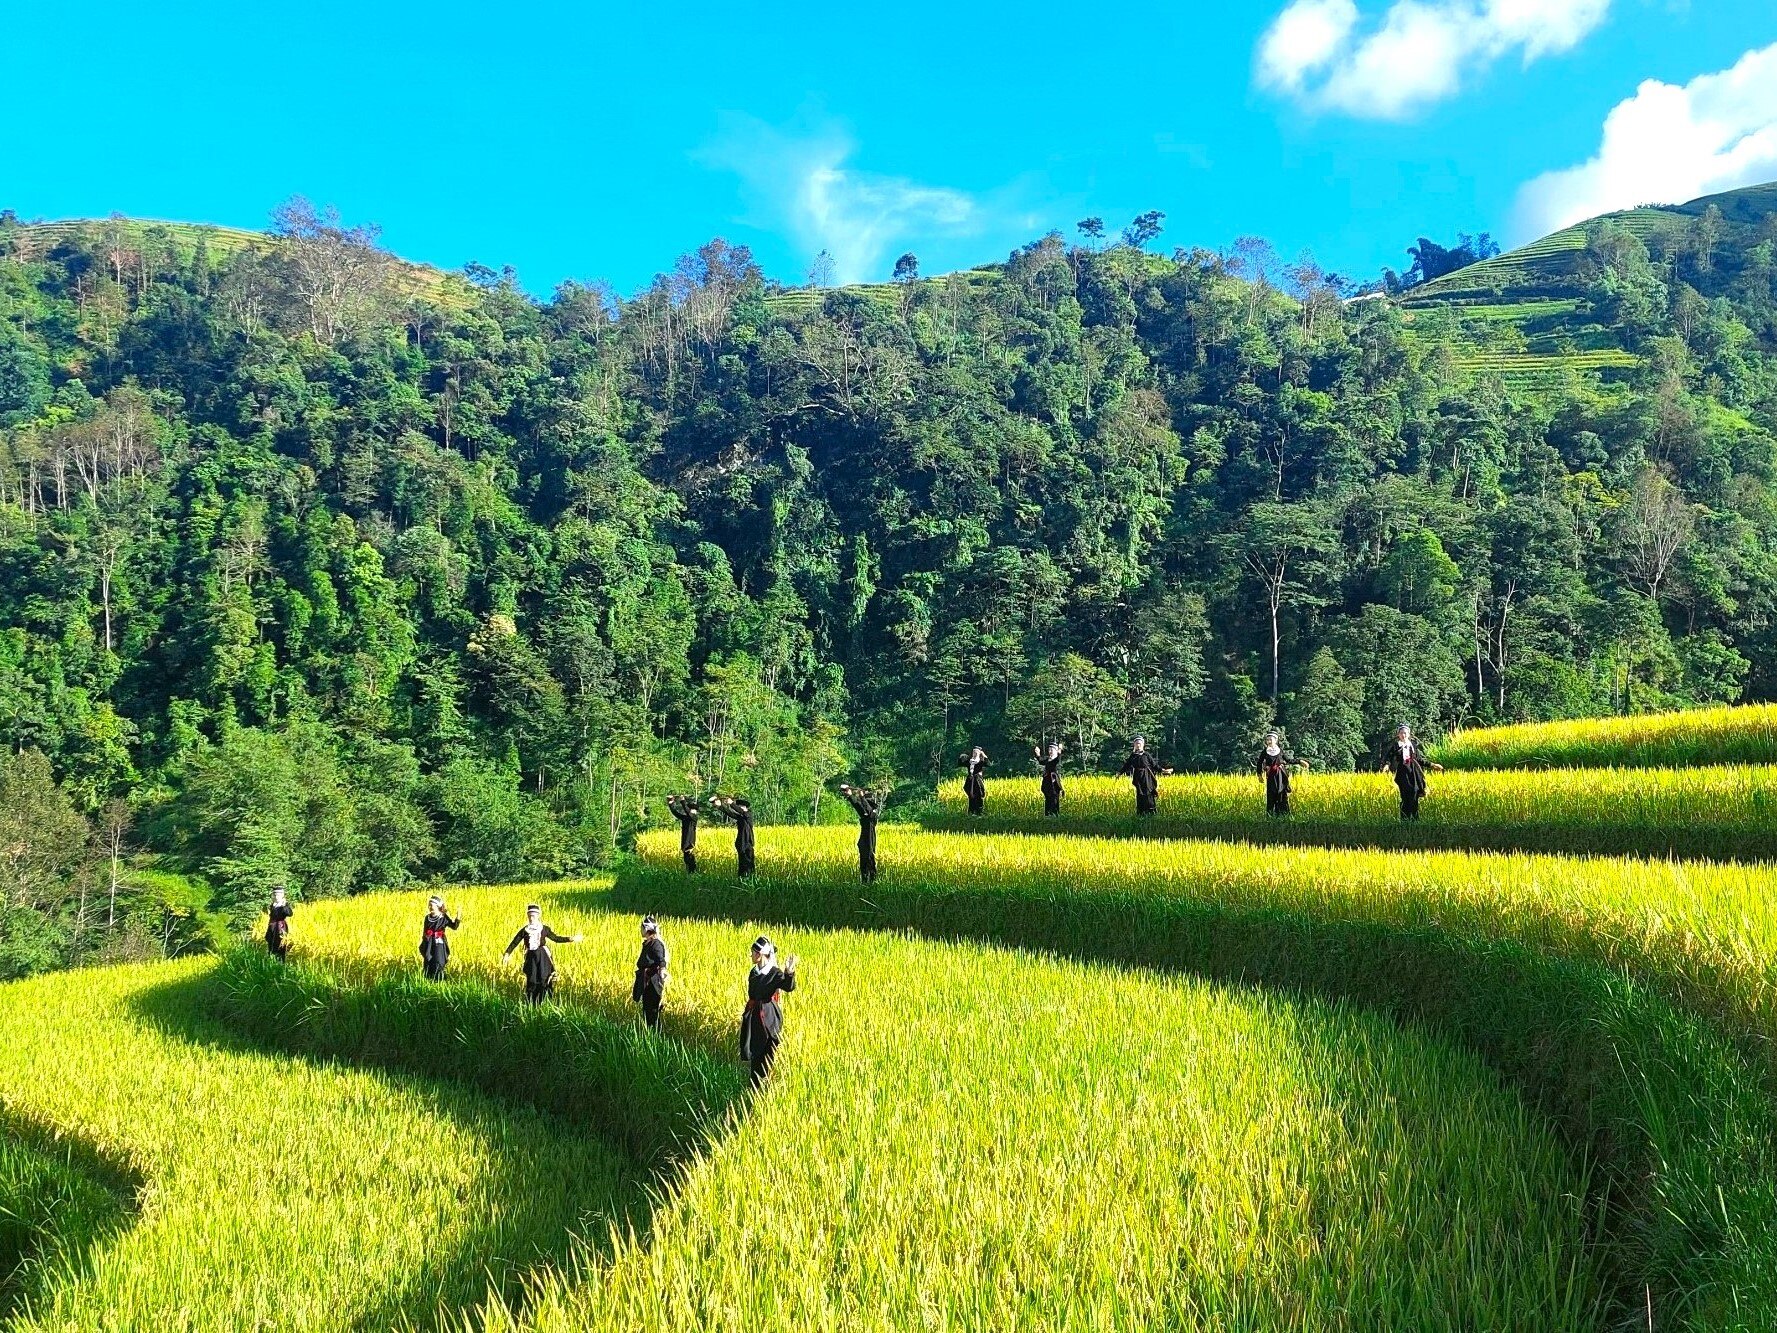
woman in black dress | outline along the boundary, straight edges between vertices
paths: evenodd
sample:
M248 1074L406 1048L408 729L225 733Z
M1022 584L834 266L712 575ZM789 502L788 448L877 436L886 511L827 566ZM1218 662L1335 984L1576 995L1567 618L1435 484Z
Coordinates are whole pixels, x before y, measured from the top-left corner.
M641 924L642 941L632 991L632 1001L641 1004L645 1022L650 1029L659 1030L660 1014L668 978L668 950L660 935L656 918L651 914L643 917Z
M525 996L529 1003L538 1004L552 992L555 975L555 969L549 943L580 943L583 937L579 934L568 937L558 935L542 922L540 906L533 904L527 907L527 922L516 933L502 955L504 962L522 942L524 946L523 970L526 979Z
M1059 743L1051 742L1047 747L1046 753L1042 748L1033 748L1033 758L1041 765L1042 773L1040 787L1044 801L1044 814L1046 818L1059 818L1063 785L1058 771L1064 749Z
M1134 786L1137 816L1150 817L1157 813L1158 777L1172 773L1172 768L1162 766L1146 748L1145 736L1135 736L1132 743L1132 750L1119 771L1119 775L1129 776Z
M1443 772L1443 766L1425 758L1407 723L1403 723L1397 728L1394 739L1383 749L1381 768L1392 773L1400 795L1400 818L1404 821L1416 821L1419 816L1419 805L1427 791L1426 770Z
M289 923L293 913L293 907L288 903L286 889L282 886L273 887L265 940L270 956L286 962L288 950Z
M680 824L680 846L683 862L687 873L695 873L697 868L695 851L700 811L695 799L687 795L672 795L667 797L667 806Z
M777 965L775 947L768 937L762 936L755 941L752 951L752 966L747 979L748 999L741 1019L740 1056L749 1067L752 1086L761 1084L769 1072L782 1036L783 1018L780 995L796 989L797 958L792 954L781 968Z
M968 800L969 815L982 816L985 791L984 772L990 761L982 747L974 746L969 753L958 760L968 770L963 787Z
M865 884L873 883L877 876L876 858L877 828L884 800L883 794L840 783L840 790L858 815L860 829L857 843L861 878Z
M460 928L461 918L451 918L440 895L432 895L428 901L428 910L424 920L419 951L423 961L425 978L436 981L443 978L451 953L446 931Z
M731 821L735 826L735 846L738 874L742 879L752 875L755 869L755 839L753 818L749 802L743 796L711 797L709 806L714 813Z
M1265 782L1268 815L1276 817L1287 816L1290 812L1291 770L1296 767L1307 768L1307 763L1281 749L1279 732L1271 731L1267 735L1257 762L1257 767Z

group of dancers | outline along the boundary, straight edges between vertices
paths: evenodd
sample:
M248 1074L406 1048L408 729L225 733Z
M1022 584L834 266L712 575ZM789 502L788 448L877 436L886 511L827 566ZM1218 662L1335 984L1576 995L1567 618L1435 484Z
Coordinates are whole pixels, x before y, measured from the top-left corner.
M762 934L751 946L752 967L747 976L747 997L740 1021L739 1050L755 1087L769 1072L782 1037L784 1022L781 995L795 990L798 961L793 954L779 966L774 943ZM556 971L550 944L578 944L583 935L562 936L543 921L540 904L529 904L525 919L502 954L503 963L521 948L526 1002L539 1005L553 993ZM667 986L669 954L656 917L652 913L641 918L641 945L635 968L630 1001L640 1006L646 1027L659 1031ZM429 898L419 946L424 978L439 982L445 977L451 954L448 933L462 927L461 915L452 916L440 894ZM269 952L280 961L287 960L294 909L283 886L273 888L265 940Z
M701 816L707 811L734 823L737 872L743 880L755 872L755 832L750 804L742 797L717 794L702 801L691 795L676 794L666 797L667 807L679 824L681 857L687 873L696 874L698 867L696 849ZM865 883L873 883L877 876L876 854L878 825L887 793L840 783L839 790L856 814L859 822L858 850L860 876Z
M1380 754L1380 770L1392 774L1400 796L1400 818L1409 822L1419 819L1419 804L1427 792L1426 771L1443 772L1442 766L1424 755L1408 724L1402 723ZM1267 813L1276 818L1290 815L1291 773L1309 768L1308 762L1282 749L1280 732L1268 730L1255 766L1264 783ZM1144 736L1137 736L1117 775L1131 777L1137 817L1153 817L1158 811L1159 777L1173 774L1173 768L1161 765L1148 749ZM1056 741L1033 749L1032 757L1041 770L1040 785L1046 818L1059 818L1064 787L1060 770L1064 747ZM970 816L981 816L985 813L987 752L976 745L958 761L966 771L963 786Z
M795 990L797 959L792 955L780 967L772 940L762 935L754 943L740 1032L740 1053L756 1086L768 1073L783 1032L782 995ZM697 873L696 845L700 818L706 811L734 824L738 873L743 878L754 874L756 842L751 805L743 796L715 794L702 801L685 793L668 796L666 805L680 824L680 850L686 873ZM550 944L579 944L582 935L559 935L543 921L540 905L532 904L502 955L503 963L521 948L526 1001L539 1005L553 992L556 970ZM641 942L631 994L649 1028L658 1030L668 982L668 951L654 915L641 918ZM1427 789L1426 771L1444 771L1425 755L1405 722L1381 753L1381 770L1391 773L1399 791L1401 819L1416 820ZM1268 732L1255 765L1264 782L1268 815L1281 818L1290 814L1291 773L1309 765L1282 747L1280 732ZM441 895L430 896L418 946L425 978L442 981L450 960L449 933L462 927L462 916L451 916ZM887 793L841 784L839 790L859 818L859 871L864 884L875 882L877 828ZM1149 752L1145 738L1138 735L1118 773L1132 779L1137 817L1151 817L1157 813L1159 777L1173 773ZM1058 819L1064 790L1060 767L1065 747L1055 742L1032 750L1039 769L1045 816ZM264 941L271 955L287 958L293 909L282 886L273 889ZM958 760L966 771L964 790L972 817L984 814L988 753L977 744Z

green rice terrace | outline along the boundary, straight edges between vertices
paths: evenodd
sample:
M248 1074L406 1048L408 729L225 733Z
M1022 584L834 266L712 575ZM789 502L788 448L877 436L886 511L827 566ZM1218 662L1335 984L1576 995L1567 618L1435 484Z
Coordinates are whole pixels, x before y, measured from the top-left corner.
M1767 708L1459 735L1445 749L1480 772L1434 776L1426 810L1468 802L1482 841L1539 851L1472 851L1450 818L1435 850L1385 850L1352 782L1387 788L1385 776L1299 778L1309 837L1287 850L1245 840L1231 805L1255 802L1256 779L1178 778L1162 790L1160 819L1137 823L1122 791L1070 778L1061 818L1034 834L994 831L1034 779L990 788L987 815L954 831L885 827L878 883L860 887L849 827L761 828L757 877L737 884L725 838L706 836L698 875L680 869L676 836L649 832L614 880L449 890L462 923L448 980L422 981L413 956L423 892L299 904L285 965L248 946L201 958L52 974L0 988L0 1312L11 1329L723 1328L1752 1330L1777 1328L1776 868L1740 856L1755 815L1673 861L1657 820L1616 819L1612 857L1597 857L1584 826L1618 808L1701 799L1655 763L1722 752L1701 779L1761 794L1775 778ZM776 1072L751 1093L732 1055L748 941L763 929L803 960ZM500 953L531 900L562 935L557 999L525 1007ZM636 916L658 911L673 954L663 1031L648 1033L628 1001ZM1586 810L1547 802L1551 758L1577 770L1590 744L1614 767ZM1221 842L1162 838L1171 806L1225 811Z
M1720 212L1722 245L1750 247L1767 234L1777 210L1777 182L1699 199L1680 206L1638 208L1606 215L1564 229L1518 249L1459 269L1408 291L1400 299L1404 319L1424 347L1448 346L1453 367L1460 372L1496 376L1512 387L1536 389L1572 375L1608 382L1638 365L1637 355L1620 343L1620 332L1585 299L1596 266L1589 249L1602 230L1615 228L1634 236L1656 257L1681 242L1687 230L1712 207Z

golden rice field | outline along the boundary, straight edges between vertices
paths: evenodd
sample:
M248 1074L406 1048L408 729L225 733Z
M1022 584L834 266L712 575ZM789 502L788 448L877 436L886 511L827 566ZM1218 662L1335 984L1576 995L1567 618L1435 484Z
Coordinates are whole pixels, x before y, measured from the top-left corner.
M1765 867L1478 853L1308 850L1239 844L931 833L900 825L882 831L879 882L859 886L853 845L845 829L762 829L757 877L736 885L730 856L712 849L706 875L675 874L674 842L664 834L643 837L644 865L619 880L618 895L630 905L969 939L1196 974L1356 1003L1441 1032L1482 1053L1546 1113L1590 1171L1604 1224L1598 1260L1621 1307L1643 1294L1660 1327L1708 1329L1777 1327L1777 1120L1772 1107L1777 1029L1777 872Z
M1777 763L1777 704L1756 704L1674 712L1468 729L1457 733L1435 749L1437 759L1449 767L1469 769L1614 767L1621 768L1663 768L1690 765L1760 765Z
M419 892L301 906L288 967L250 947L216 958L60 974L0 989L0 1329L754 1329L1777 1330L1777 865L1768 707L1469 731L1448 742L1418 824L1401 825L1393 782L1382 774L1300 776L1290 819L1269 819L1256 776L1168 778L1157 819L1137 821L1126 780L1069 777L1061 821L1044 822L1035 778L991 781L985 819L968 818L957 785L940 791L939 830L884 826L877 883L861 886L849 827L759 829L759 875L738 883L726 837L706 833L697 877L681 872L675 833L647 833L613 882L453 890L465 923L445 985L418 978ZM805 961L776 1075L750 1094L733 1052L749 941L764 928ZM559 999L532 1009L500 953L532 899L580 945L558 946ZM673 957L665 1033L647 1034L628 1000L639 912L662 912Z
M982 817L969 817L960 781L940 787L937 825L982 832L1078 833L1084 835L1245 839L1254 842L1411 848L1491 848L1573 853L1756 859L1777 858L1777 765L1660 769L1481 770L1432 773L1417 822L1401 821L1396 784L1384 773L1308 773L1295 776L1288 818L1267 815L1262 779L1255 775L1191 774L1161 779L1158 815L1138 820L1130 781L1109 776L1066 776L1060 818L1046 821L1036 778L989 779Z
M762 1096L744 1097L730 1054L753 923L669 917L673 980L666 1036L643 1034L626 1002L636 925L600 886L460 890L459 976L439 988L412 979L421 894L390 895L303 908L287 970L254 955L54 976L0 988L0 1097L10 1118L50 1128L143 1181L129 1220L46 1274L15 1328L349 1329L417 1325L559 1329L816 1328L1580 1329L1601 1326L1589 1179L1549 1126L1471 1053L1380 1015L1177 976L889 933L790 927L776 933L804 961L778 1072ZM561 1001L527 1012L497 955L534 896L554 926L587 942L559 948Z

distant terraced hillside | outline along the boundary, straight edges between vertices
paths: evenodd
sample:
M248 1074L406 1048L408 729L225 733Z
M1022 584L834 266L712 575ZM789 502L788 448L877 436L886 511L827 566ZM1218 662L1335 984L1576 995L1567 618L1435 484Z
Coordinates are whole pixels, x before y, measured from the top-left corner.
M1618 223L1646 244L1655 259L1682 245L1690 225L1713 204L1723 214L1721 249L1728 254L1754 245L1777 210L1777 181L1695 200L1682 205L1642 207L1609 214L1568 227L1523 247L1445 275L1400 297L1406 322L1423 345L1444 344L1459 370L1496 375L1513 387L1546 387L1573 373L1607 378L1635 367L1638 358L1622 344L1620 331L1598 322L1585 297L1589 276L1586 246L1599 225Z
M15 235L19 251L26 260L50 255L59 247L74 243L84 236L105 242L111 232L121 244L140 250L167 255L180 264L187 263L201 248L214 256L227 256L247 250L269 250L274 240L268 233L220 225L127 218L73 219L25 223ZM471 290L465 279L454 273L396 258L396 289L403 295L456 309L468 305Z

